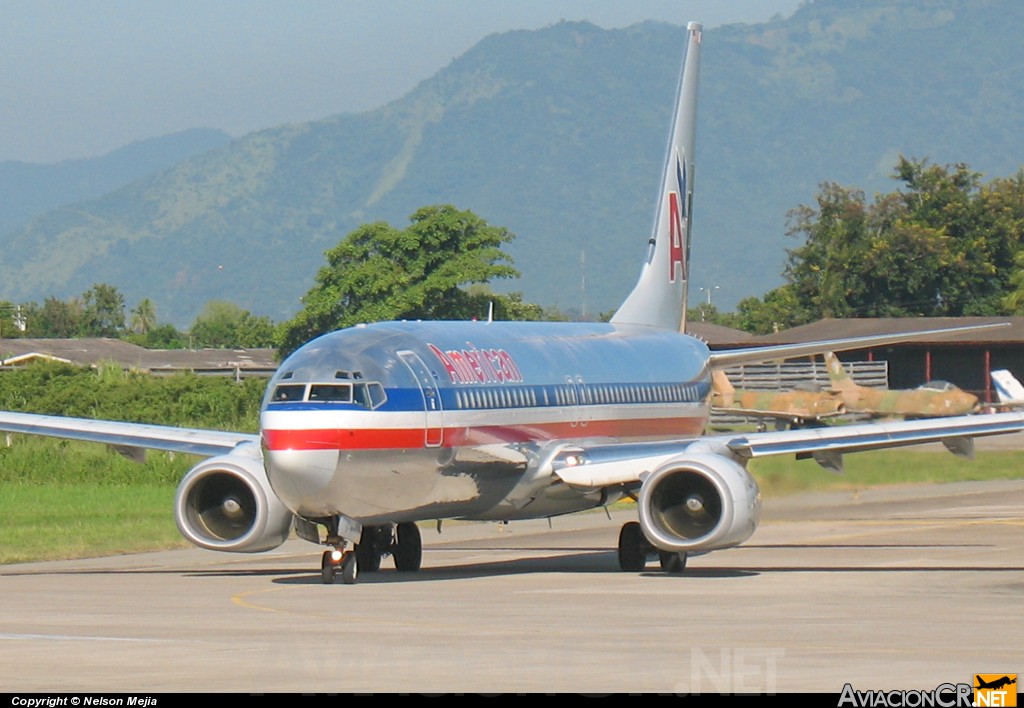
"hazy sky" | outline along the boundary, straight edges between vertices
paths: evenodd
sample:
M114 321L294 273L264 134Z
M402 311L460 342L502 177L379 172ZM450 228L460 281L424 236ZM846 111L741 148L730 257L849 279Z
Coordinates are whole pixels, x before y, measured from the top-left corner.
M195 127L216 127L236 136L261 128L375 107L397 98L491 33L544 27L563 19L588 20L602 27L624 27L650 18L680 25L695 19L706 26L766 20L777 13L789 15L802 0L234 0L0 0L0 160L47 162L102 154L132 141Z

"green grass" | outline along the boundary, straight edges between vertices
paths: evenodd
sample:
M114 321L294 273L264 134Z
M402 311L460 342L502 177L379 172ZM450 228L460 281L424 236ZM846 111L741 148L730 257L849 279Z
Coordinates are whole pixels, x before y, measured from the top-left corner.
M194 458L150 451L144 464L131 461L101 445L14 435L11 446L0 447L0 563L98 556L185 546L173 520L173 500L178 482L195 462Z
M145 484L118 486L90 484L57 484L45 486L8 483L0 483L0 563L5 563L103 556L188 546L178 532L173 519L174 486Z
M943 483L959 481L1024 478L1024 452L1010 451L978 452L975 460L966 460L940 450L931 451L889 450L844 455L844 473L838 474L827 471L812 460L795 461L792 456L765 458L752 461L749 467L766 497L800 492L833 489L855 489L881 485Z

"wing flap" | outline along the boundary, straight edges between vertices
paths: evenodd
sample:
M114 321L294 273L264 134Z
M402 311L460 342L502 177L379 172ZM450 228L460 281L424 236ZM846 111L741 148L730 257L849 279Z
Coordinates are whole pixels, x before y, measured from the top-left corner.
M108 444L122 449L137 448L160 450L205 456L219 455L230 451L240 444L246 442L260 444L260 435L134 423L20 413L0 412L0 431L55 437Z

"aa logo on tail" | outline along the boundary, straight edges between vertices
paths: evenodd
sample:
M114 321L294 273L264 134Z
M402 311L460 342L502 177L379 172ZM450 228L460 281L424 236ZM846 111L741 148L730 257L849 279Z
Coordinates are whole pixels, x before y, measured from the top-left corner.
M687 281L685 249L687 237L686 186L686 174L683 162L677 153L676 158L676 172L677 190L668 192L670 255L670 268L669 281L675 283L678 277Z

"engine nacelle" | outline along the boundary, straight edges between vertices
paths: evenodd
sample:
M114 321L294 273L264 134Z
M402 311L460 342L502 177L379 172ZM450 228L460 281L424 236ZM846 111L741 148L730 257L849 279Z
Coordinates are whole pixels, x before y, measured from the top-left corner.
M293 516L271 489L258 449L252 452L241 447L230 454L207 459L191 469L178 486L175 503L175 520L182 535L195 545L211 550L235 552L261 552L278 547L287 539L291 529Z
M749 538L756 528L760 517L760 494L755 480L741 465L726 457L710 453L693 453L678 456L669 460L644 479L638 501L640 525L649 542L660 550L680 552L703 552L735 546Z

